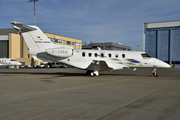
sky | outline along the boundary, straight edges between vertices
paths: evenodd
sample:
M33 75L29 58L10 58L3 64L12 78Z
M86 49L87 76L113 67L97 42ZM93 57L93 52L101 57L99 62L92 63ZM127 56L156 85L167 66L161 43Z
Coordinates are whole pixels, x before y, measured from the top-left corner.
M179 6L180 4L180 0L39 0L36 3L36 25L44 32L55 34L78 39L81 39L83 43L89 44L92 40L93 43L108 42L121 43L128 46L132 47L132 50L143 50L143 22L152 22L173 21L180 20L180 10ZM0 28L12 28L10 22L14 21L19 22L26 25L34 25L34 3L27 0L0 0Z

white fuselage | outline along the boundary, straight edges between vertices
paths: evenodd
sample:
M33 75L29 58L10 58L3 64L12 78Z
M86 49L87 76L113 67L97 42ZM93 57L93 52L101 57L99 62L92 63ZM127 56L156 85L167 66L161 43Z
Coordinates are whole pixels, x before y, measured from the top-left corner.
M23 65L21 63L13 59L9 58L0 58L0 66L14 66Z
M122 69L126 67L128 68L133 67L148 67L167 68L171 66L168 64L155 58L149 57L147 56L143 57L143 55L147 53L143 52L133 51L122 51L104 50L71 50L73 51L71 55L72 56L64 57L60 57L67 53L62 53L57 51L55 56L52 54L45 52L46 51L36 54L36 56L40 59L49 60L53 61L60 62L76 67L82 69L87 69L90 64L95 60L96 61L104 61L107 63L108 67L112 68L114 70ZM67 54L69 54L68 52ZM59 53L59 57L58 55Z

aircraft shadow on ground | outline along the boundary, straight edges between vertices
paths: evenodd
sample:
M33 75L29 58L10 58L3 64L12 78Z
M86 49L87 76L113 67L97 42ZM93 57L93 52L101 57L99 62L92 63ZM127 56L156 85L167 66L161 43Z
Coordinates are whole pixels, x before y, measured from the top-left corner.
M49 75L47 74L52 75L58 75L55 77L65 77L78 76L84 76L91 77L88 75L85 74L87 73L75 73L61 72L58 72L54 73L29 73L32 74L42 74ZM99 77L100 76L105 76L109 75L112 76L110 75L115 76L136 76L138 75L130 74L123 74L119 73L121 74L107 73L100 73Z
M68 77L75 76L73 77L80 76L84 76L91 77L85 74L87 73L75 73L61 72L50 73L42 72L35 73L33 72L1 72L0 74L8 74L6 75L13 74L18 74L16 75L21 74L27 75L26 74L42 75L55 75L57 77ZM117 74L113 73L100 73L99 77L100 76L110 76L108 75L113 76L137 76L139 75L131 74L124 74L118 73L120 74L115 73Z

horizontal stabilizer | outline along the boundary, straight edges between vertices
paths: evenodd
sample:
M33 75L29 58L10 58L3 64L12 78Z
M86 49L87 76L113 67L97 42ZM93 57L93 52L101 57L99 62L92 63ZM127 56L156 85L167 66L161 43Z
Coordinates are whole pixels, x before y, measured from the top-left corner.
M13 26L14 28L20 30L20 32L25 32L37 30L38 29L25 25L24 25L20 23L14 22L10 22Z

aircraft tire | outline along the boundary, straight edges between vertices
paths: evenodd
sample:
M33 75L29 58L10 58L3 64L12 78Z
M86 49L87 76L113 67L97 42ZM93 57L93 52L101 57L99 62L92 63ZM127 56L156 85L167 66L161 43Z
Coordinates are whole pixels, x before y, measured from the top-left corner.
M152 76L153 77L158 77L158 74L157 73L153 73Z
M94 72L90 72L90 76L93 77L95 76L95 73Z
M97 75L93 72L95 71L90 71L89 69L86 73L86 75L88 75L92 77L93 77Z

